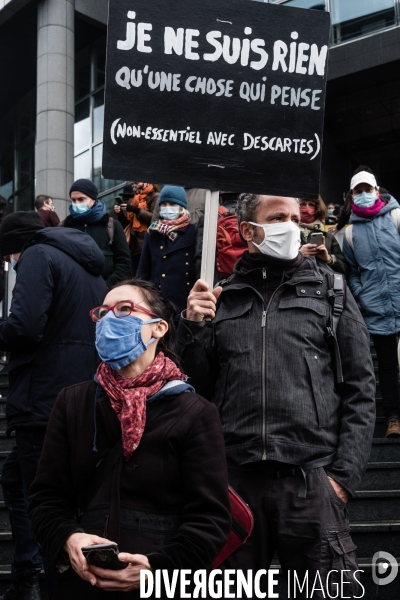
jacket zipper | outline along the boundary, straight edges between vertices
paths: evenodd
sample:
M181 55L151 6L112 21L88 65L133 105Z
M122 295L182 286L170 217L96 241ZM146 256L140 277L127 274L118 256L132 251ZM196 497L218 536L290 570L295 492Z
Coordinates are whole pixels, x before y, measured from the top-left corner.
M267 312L265 309L262 314L262 321L261 325L263 338L262 336L262 431L263 449L262 460L266 460L267 456L266 445L266 371L266 320Z
M266 392L266 320L268 311L275 295L281 287L282 287L290 282L285 282L277 287L274 292L273 292L266 308L263 312L261 325L263 333L262 346L262 429L263 449L262 460L267 460L267 450L266 427L266 408L267 403ZM263 275L263 280L267 278L266 270L264 267L262 271ZM301 281L297 281L296 284L301 283Z
M262 460L266 460L267 455L266 428L266 324L267 310L264 310L262 314L262 321L261 325L262 329L262 431L263 449ZM262 274L263 280L267 280L267 273L266 268L262 268Z
M268 310L276 294L281 287L285 285L296 285L305 282L309 283L309 279L300 279L293 282L286 282L279 285L273 293L268 304L262 314L261 328L263 333L262 348L262 368L261 372L262 378L262 427L263 449L262 460L266 460L267 456L266 445L266 382L266 319ZM255 289L248 285L244 287L249 287L260 297L265 307L265 301L261 294ZM265 268L263 268L262 273L263 279L267 279L267 273Z

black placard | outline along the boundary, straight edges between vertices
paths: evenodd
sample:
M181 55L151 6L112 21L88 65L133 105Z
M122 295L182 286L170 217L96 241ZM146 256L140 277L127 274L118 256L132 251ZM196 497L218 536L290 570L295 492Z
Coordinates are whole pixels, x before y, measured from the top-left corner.
M319 11L293 8L244 0L109 0L109 11L103 157L103 177L115 179L161 182L192 187L315 198L319 188L329 33L329 14Z

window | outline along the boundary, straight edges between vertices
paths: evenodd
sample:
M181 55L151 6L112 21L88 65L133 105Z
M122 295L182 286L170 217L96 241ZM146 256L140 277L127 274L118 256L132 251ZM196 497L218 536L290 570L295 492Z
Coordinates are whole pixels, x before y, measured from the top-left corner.
M9 211L16 210L32 210L34 194L34 153L36 118L36 88L30 92L17 104L15 108L0 121L0 193L9 203Z
M101 179L104 117L104 96L106 49L106 38L104 37L93 45L79 53L76 57L75 80L75 115L74 138L74 179L87 178L92 180L99 189L99 196L106 201L108 209L112 204L115 194L106 194L109 189L124 185L124 181Z
M284 4L288 6L300 8L312 9L317 10L326 10L326 0L270 0L270 3L279 4Z
M331 15L333 31L333 43L336 44L386 28L394 25L396 21L395 16L395 0L331 0Z

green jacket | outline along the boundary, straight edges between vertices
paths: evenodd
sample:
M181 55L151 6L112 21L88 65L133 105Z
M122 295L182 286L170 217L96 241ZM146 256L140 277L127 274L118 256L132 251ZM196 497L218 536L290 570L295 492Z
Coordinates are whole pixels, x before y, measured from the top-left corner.
M105 265L102 275L106 283L108 288L112 287L115 283L131 277L131 257L129 249L122 226L116 219L113 219L114 231L114 236L112 244L110 246L110 238L107 229L108 222L110 217L106 214L97 223L85 224L83 222L75 220L72 216L68 216L61 224L63 226L77 229L90 235L97 244L105 257Z

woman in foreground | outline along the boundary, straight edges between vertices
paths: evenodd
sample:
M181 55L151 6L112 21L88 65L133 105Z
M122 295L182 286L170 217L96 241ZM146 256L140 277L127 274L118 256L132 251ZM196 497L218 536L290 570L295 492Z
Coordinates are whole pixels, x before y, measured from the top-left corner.
M30 512L34 530L45 557L58 571L54 599L103 599L103 591L126 592L124 598L139 597L140 570L209 569L228 538L230 527L230 515L224 441L217 408L196 394L171 358L172 317L169 305L151 283L132 279L112 289L107 295L102 306L90 312L96 323L96 344L101 360L95 379L63 390L56 401L49 424L37 476L31 489ZM128 564L124 570L112 571L88 565L80 548L112 541L119 545L119 560ZM87 505L87 495L98 464L120 443L120 456Z

